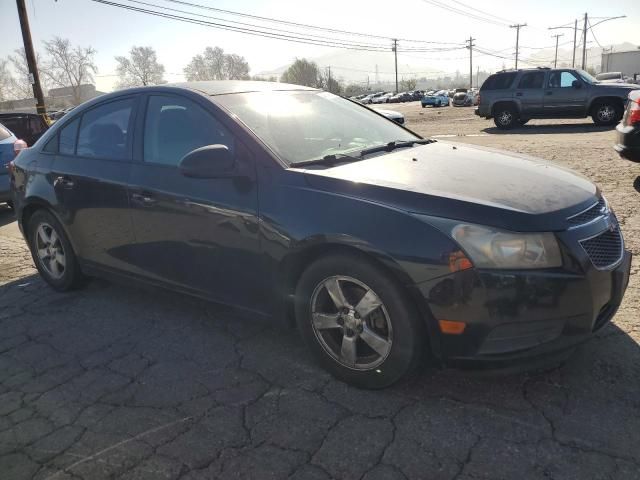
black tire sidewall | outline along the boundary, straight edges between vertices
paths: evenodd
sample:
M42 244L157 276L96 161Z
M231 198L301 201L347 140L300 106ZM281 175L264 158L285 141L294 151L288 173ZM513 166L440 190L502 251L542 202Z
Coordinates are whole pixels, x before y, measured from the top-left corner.
M82 278L76 256L65 231L54 215L45 210L38 210L31 216L28 226L28 231L29 245L34 263L38 271L45 281L54 289L60 291L66 291L76 288L80 285ZM60 279L53 278L42 265L37 253L36 240L36 232L41 223L47 223L54 229L64 249L65 257L65 271Z
M324 258L311 264L301 276L297 286L295 307L297 324L302 336L319 363L335 377L360 388L376 389L386 387L396 382L410 372L419 364L426 339L423 326L406 294L387 273L364 258L341 254ZM326 352L316 337L311 324L311 309L310 302L313 291L322 280L335 275L349 276L363 282L372 289L382 301L389 315L393 332L393 341L390 353L384 362L374 370L364 371L354 370L341 365Z

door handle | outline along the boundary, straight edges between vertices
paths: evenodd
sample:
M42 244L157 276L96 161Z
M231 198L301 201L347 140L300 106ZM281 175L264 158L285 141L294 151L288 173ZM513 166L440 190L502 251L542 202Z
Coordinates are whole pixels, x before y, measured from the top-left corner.
M61 188L70 189L74 188L75 184L74 181L69 178L65 176L59 176L54 179L54 180L53 184L54 188L61 187Z
M518 97L522 97L523 95L523 93L521 92L516 92L515 96L516 95Z
M143 192L144 193L133 193L131 196L132 200L141 205L146 207L154 205L156 201L151 194Z

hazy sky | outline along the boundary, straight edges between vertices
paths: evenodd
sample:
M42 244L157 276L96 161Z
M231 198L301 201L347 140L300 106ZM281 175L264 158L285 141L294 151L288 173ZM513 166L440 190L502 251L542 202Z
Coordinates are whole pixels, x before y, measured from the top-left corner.
M192 57L208 46L221 46L226 52L242 54L249 62L253 74L270 70L289 63L296 57L315 57L331 53L334 49L262 38L164 19L83 0L26 0L36 49L41 49L41 41L56 35L70 39L74 44L91 45L97 50L96 60L99 70L96 80L99 90L109 90L116 79L114 56L126 54L132 45L154 47L166 69L168 81L182 80L182 69ZM398 2L371 0L324 0L320 2L285 0L268 2L255 0L186 0L191 2L268 17L384 36L461 43L472 34L476 39L476 45L511 55L515 47L515 30L446 11L419 0L405 0ZM640 0L618 0L612 3L592 0L485 1L461 0L465 4L511 21L530 25L521 30L522 55L536 52L525 47L543 47L555 44L547 27L569 23L587 12L594 17L628 15L625 19L610 21L594 28L597 40L603 46L625 42L640 44ZM468 71L467 51L462 49L454 52L399 54L399 65L424 65L443 71ZM0 0L0 58L22 45L15 2L11 0ZM510 61L477 54L474 64L484 69L494 69ZM393 70L393 56L390 50L388 57L377 55L376 60L381 71ZM181 9L186 7L157 0L145 2ZM474 13L452 0L441 0L446 4ZM572 40L573 31L559 30L566 35L559 42ZM335 74L340 76L340 67L349 69L349 65L333 65ZM203 14L222 17L225 15L199 10ZM588 46L598 46L590 34ZM246 22L255 22L250 19L234 18Z

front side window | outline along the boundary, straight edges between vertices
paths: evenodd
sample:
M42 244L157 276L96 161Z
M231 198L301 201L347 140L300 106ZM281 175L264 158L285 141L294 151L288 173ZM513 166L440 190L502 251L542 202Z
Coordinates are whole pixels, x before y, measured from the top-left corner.
M144 127L144 162L177 166L183 157L188 153L198 148L209 145L220 144L225 145L233 152L234 146L233 138L226 128L208 112L198 104L188 99L180 97L154 95L149 98Z
M573 82L579 79L572 73L568 71L555 71L550 73L549 78L549 88L572 88Z
M81 156L117 160L125 160L130 159L127 139L129 132L129 124L134 105L135 99L129 98L104 104L90 110L83 114L78 138L77 155Z
M518 89L542 89L544 81L545 76L545 72L531 72L523 74L518 85Z
M59 154L73 155L75 152L75 148L78 129L80 121L80 118L77 118L71 122L63 127L60 131L59 136Z
M391 142L419 140L415 135L364 107L327 92L311 91L268 91L262 92L241 93L217 96L215 100L233 113L283 160L289 164L324 158L326 155L355 154L367 148L385 145Z

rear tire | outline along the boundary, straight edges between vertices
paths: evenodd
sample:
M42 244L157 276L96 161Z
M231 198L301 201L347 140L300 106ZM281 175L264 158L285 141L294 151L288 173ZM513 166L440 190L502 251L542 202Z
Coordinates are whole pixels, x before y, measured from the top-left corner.
M593 107L591 116L594 123L599 126L609 126L617 124L621 120L623 113L622 108L615 102L605 100L597 102Z
M306 343L320 364L336 378L360 388L379 389L395 383L414 369L419 363L426 340L423 325L406 294L386 272L367 260L355 255L339 254L322 258L311 264L303 273L297 285L295 310L297 325Z
M506 130L512 128L516 125L517 121L517 113L514 107L509 105L500 106L495 109L493 116L495 125L500 129Z
M28 230L29 245L35 265L43 279L55 290L62 292L80 288L86 283L86 278L81 271L76 256L64 230L61 225L51 213L45 210L38 210L30 218Z

